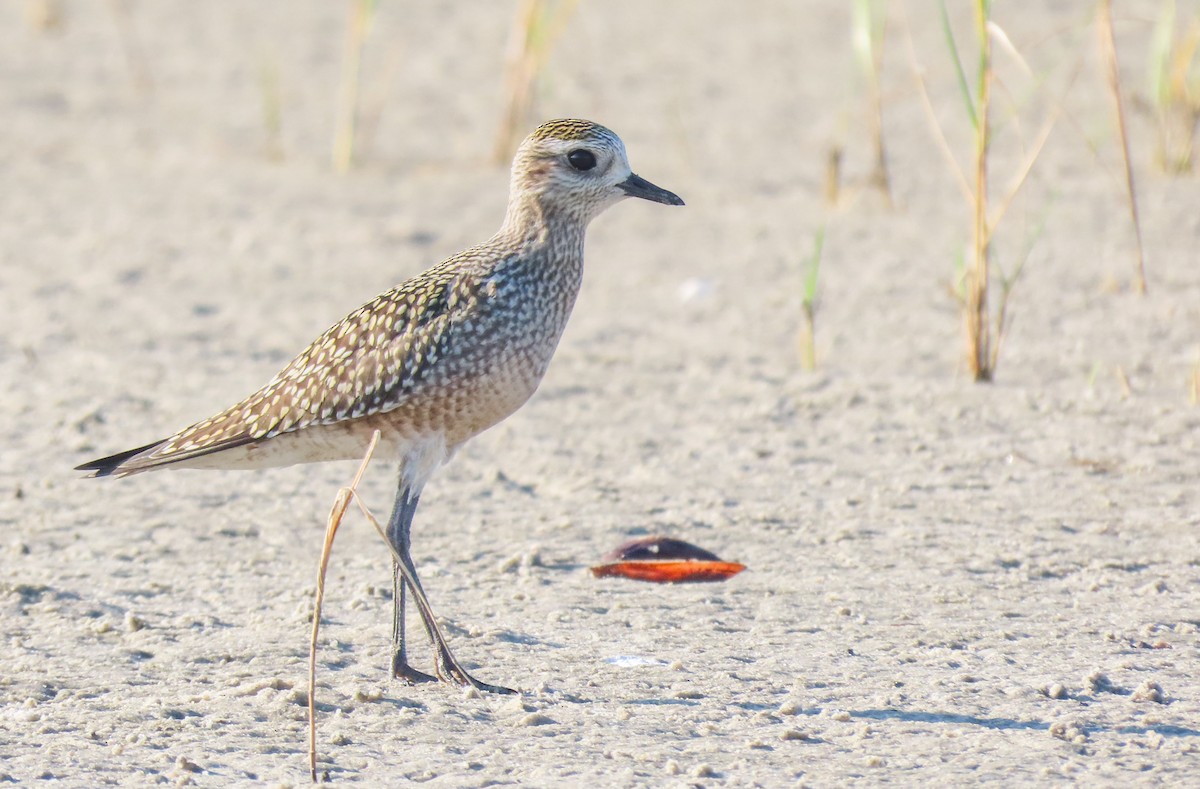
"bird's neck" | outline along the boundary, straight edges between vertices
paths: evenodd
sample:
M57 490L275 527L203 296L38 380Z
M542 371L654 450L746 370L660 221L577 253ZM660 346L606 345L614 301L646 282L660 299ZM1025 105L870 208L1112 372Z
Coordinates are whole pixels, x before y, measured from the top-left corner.
M527 252L549 251L556 257L582 258L587 220L566 211L558 210L532 198L510 200L503 225L498 234L510 244Z

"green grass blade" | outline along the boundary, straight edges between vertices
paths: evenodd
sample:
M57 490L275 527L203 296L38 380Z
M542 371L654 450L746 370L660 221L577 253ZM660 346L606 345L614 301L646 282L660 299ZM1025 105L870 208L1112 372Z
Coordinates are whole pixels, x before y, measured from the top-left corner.
M1150 80L1149 93L1155 106L1160 111L1170 103L1170 87L1169 64L1175 20L1175 0L1167 0L1163 4L1163 9L1155 25L1150 46L1150 57L1149 74Z
M825 226L821 225L815 234L813 251L806 272L804 282L803 300L806 305L811 305L815 303L816 293L818 282L820 265L825 235Z
M871 0L855 0L853 11L852 38L853 49L863 71L868 75L873 71L874 62Z
M942 26L948 49L952 58L957 80L963 100L964 105L971 121L973 128L978 129L979 125L974 101L969 88L967 78L960 58L959 51L956 44L944 0L939 3L940 9Z

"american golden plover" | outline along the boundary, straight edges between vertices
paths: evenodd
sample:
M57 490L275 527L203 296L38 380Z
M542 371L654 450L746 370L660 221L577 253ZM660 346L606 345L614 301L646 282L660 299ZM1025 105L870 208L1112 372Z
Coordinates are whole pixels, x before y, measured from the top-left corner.
M586 226L608 207L630 196L670 205L683 205L681 198L631 173L623 143L612 131L586 120L554 120L539 126L519 147L512 166L509 202L502 227L490 240L459 253L358 308L320 336L262 388L239 403L168 438L78 466L94 476L122 476L160 469L250 469L362 457L375 430L382 431L376 455L400 461L399 483L386 534L413 582L410 588L434 649L436 678L493 692L512 692L474 679L456 660L435 622L410 557L410 527L424 485L464 442L507 417L528 400L542 379L566 324L581 284ZM392 675L412 684L436 679L408 665L405 643L405 583L401 567L394 562Z

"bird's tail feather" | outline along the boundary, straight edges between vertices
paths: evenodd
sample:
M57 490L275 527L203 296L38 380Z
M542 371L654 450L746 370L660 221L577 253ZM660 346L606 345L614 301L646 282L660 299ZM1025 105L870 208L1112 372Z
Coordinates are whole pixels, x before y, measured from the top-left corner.
M143 446L118 453L77 466L75 470L92 472L89 477L101 477L113 475L122 476L148 468L126 468L125 464L138 456L148 452L164 443L163 439Z

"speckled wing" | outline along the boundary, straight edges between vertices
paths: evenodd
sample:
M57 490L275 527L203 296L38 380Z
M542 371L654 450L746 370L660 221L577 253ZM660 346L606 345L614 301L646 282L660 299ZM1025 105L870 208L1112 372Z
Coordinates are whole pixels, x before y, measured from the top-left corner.
M381 295L356 310L322 334L258 392L217 415L193 425L167 439L77 467L98 476L130 474L270 439L283 433L365 417L399 408L436 366L454 340L457 328L465 327L487 293L487 284L472 281L460 270L441 265Z

